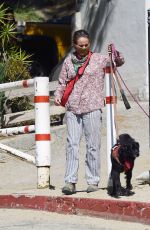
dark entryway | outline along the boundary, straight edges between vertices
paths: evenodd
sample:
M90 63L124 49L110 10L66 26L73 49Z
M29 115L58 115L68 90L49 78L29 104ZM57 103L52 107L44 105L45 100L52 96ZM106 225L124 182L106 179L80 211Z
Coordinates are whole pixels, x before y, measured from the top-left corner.
M32 77L37 76L49 76L51 72L52 69L57 65L58 61L58 52L57 45L53 38L47 37L49 36L27 35L22 35L21 41L20 44L21 48L27 52L28 54L32 55L31 60L32 60L32 64L30 70L31 75Z

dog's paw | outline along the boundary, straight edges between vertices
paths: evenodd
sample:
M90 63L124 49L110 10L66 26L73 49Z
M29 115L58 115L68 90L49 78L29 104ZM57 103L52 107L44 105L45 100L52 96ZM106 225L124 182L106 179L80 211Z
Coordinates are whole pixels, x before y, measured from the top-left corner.
M126 186L127 191L128 190L132 190L133 188L132 184L130 184Z
M117 198L118 198L122 196L131 196L135 194L134 192L128 189L121 187L121 189L114 194L112 195Z
M125 196L131 196L135 194L134 192L129 189L125 189Z
M129 196L129 191L131 190L127 190L127 189L123 187L119 187L121 188L117 190L119 191L116 192L117 197L122 196Z
M112 186L108 186L107 189L107 194L112 197L117 198L119 198L119 194L118 194L115 192L113 187Z
M107 189L107 194L111 196L112 196L113 192L113 187L112 186L108 186Z
M118 199L121 197L118 193L116 194L112 194L111 197Z
M114 198L120 198L120 194L118 193L110 192L112 193L108 192L108 195Z

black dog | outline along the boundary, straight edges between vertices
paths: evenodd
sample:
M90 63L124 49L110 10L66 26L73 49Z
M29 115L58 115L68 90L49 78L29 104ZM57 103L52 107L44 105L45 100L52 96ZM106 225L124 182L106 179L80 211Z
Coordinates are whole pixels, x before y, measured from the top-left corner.
M126 134L121 134L118 139L117 142L111 151L111 158L112 166L109 183L112 182L110 186L110 183L108 186L108 194L115 197L124 196L128 196L134 194L129 190L132 190L131 177L132 179L132 172L134 165L135 158L139 156L139 143L134 140L130 135L125 133ZM126 176L126 186L125 190L121 185L120 178L120 173L121 173L124 172Z

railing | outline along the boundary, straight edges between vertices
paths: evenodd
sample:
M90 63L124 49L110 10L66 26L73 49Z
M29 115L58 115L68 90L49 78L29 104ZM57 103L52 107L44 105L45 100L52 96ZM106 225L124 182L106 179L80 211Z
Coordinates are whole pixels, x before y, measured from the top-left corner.
M0 148L22 158L27 160L29 162L36 164L37 168L38 178L37 187L42 188L49 187L50 170L51 158L51 150L50 119L50 115L60 115L65 113L65 109L62 107L54 106L50 106L50 99L49 92L55 90L58 82L49 82L49 77L37 77L32 79L14 82L0 84L0 92L5 92L6 99L11 99L17 97L34 95L34 104L35 108L34 110L24 111L16 113L8 114L4 115L5 125L8 127L0 130L1 135L6 134L13 134L11 133L17 134L24 133L35 132L35 146L36 152L35 157L28 154L12 148L2 144L0 144ZM35 119L35 125L15 127L7 128L11 125L15 123L20 123L24 120L28 120ZM22 87L25 90L21 90Z
M0 92L5 91L5 94L6 98L11 100L12 99L16 97L29 96L33 95L34 98L34 83L33 79L28 79L30 80L26 80L8 83L2 84L0 86ZM29 110L13 113L9 113L4 115L4 127L8 127L17 126L21 124L24 125L29 122L31 123L31 121L34 122L34 109L30 110ZM60 115L60 116L65 113L65 109L63 107L59 106L60 107L51 104L50 112L50 116L56 115ZM54 81L49 83L49 91L55 91L58 83L56 82L58 81ZM26 89L25 90L21 90L22 87ZM0 133L2 133L1 130ZM9 131L8 134L10 134Z

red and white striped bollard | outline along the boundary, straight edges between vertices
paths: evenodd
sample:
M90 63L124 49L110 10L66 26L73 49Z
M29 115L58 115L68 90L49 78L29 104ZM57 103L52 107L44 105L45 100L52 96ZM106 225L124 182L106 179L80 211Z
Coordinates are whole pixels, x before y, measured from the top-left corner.
M49 92L49 78L47 77L37 77L34 79L35 97L34 95L35 111L35 131L36 151L36 156L37 176L37 181L38 179L37 186L38 188L42 188L49 187L50 183L50 165L51 155L50 157L51 152L50 139L51 141L50 130L50 114L49 99L50 101Z

